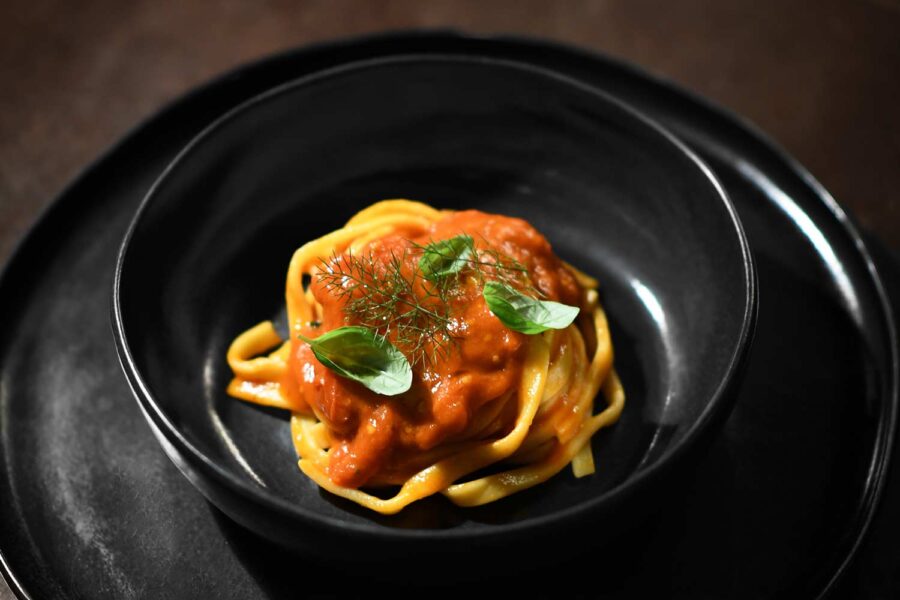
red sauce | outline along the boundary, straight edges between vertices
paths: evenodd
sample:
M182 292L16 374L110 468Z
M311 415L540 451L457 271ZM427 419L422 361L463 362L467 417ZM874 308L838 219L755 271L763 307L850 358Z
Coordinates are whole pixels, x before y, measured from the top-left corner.
M339 376L318 362L307 343L294 341L289 367L298 393L328 427L334 444L327 473L336 484L352 488L401 480L423 467L422 454L445 443L465 440L481 411L489 410L491 402L518 389L524 355L525 335L506 328L486 307L481 288L472 278L462 278L462 288L451 303L452 328L457 344L439 362L421 361L414 366L412 389L402 395L390 397L376 394L357 383ZM477 248L490 247L526 266L532 284L549 299L577 306L580 301L580 288L572 272L554 255L547 240L524 220L472 211L454 212L434 223L428 232L412 241L396 235L374 241L362 251L381 265L392 256L404 256L403 270L412 272L421 255L408 250L416 243L423 245L463 233L473 236ZM341 326L355 324L344 312L345 301L313 277L312 292L324 310L321 326L308 331L312 337ZM505 410L498 417L501 427L494 435L500 435L515 421L515 411Z

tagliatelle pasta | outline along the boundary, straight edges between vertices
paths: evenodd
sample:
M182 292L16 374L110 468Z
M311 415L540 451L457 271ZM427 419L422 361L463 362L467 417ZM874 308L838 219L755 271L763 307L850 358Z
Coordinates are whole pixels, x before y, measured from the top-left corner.
M546 239L524 220L476 211L441 211L418 202L388 199L355 214L345 226L297 249L288 268L286 295L290 339L283 341L270 322L263 322L236 337L226 356L235 376L227 391L236 398L291 411L291 430L301 470L322 488L380 513L391 514L424 497L440 493L462 507L486 504L545 481L570 464L576 478L594 473L591 437L600 429L616 422L624 407L624 390L612 367L613 350L605 315L598 301L597 281L557 259ZM388 497L373 494L374 490L390 490Z

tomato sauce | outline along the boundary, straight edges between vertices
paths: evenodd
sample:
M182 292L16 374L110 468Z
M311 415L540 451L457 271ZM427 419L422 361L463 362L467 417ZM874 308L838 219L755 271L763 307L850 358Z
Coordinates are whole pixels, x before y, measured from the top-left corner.
M329 460L328 475L338 485L353 488L401 481L428 464L422 455L445 444L463 441L485 430L472 431L473 426L497 401L516 393L520 379L527 335L510 330L490 312L482 296L482 286L472 278L460 277L450 307L451 329L455 342L439 360L420 360L413 365L413 388L398 396L382 396L349 379L337 375L317 361L308 344L294 340L289 363L295 390L329 428L333 445ZM526 267L529 283L547 299L579 306L582 293L573 273L556 257L546 239L525 220L469 210L451 213L435 222L425 234L411 240L395 235L372 241L361 253L384 265L394 257L402 256L404 273L413 273L424 245L461 234L471 235L477 248L490 248ZM315 299L323 308L322 324L308 329L309 337L355 322L344 310L347 299L313 277L310 286ZM493 435L498 436L509 430L516 419L516 410L498 410ZM422 289L416 288L423 304L434 301Z

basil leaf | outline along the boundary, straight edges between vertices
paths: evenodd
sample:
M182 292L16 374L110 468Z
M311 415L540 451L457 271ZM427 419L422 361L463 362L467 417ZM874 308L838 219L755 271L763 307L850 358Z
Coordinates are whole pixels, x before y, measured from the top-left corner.
M358 326L345 326L330 331L314 339L299 335L300 339L309 344L317 359L330 370L341 376L358 382L375 393L391 396L403 393L410 389L412 381L412 371L410 363L404 355L386 339L375 334L372 330Z
M419 270L426 279L433 280L457 273L465 267L472 258L474 249L473 237L466 235L458 235L452 238L432 243L426 246L418 264Z
M569 326L579 313L580 308L550 301L541 301L524 295L508 285L495 282L486 282L483 291L483 296L491 312L510 329L531 335L543 332L549 329L563 329Z

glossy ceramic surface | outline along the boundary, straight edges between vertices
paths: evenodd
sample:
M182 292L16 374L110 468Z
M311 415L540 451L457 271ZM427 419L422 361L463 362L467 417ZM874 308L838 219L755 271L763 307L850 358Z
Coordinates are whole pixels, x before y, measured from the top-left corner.
M829 197L800 168L734 119L676 88L608 59L542 43L428 35L384 38L302 50L245 68L176 103L130 136L74 183L25 241L0 281L0 428L0 496L11 501L0 503L0 551L14 587L35 597L295 597L297 579L309 571L338 578L345 590L363 584L338 563L315 567L287 555L240 528L201 499L159 449L130 394L109 341L107 298L117 246L138 203L165 165L191 136L231 107L262 90L320 68L382 54L418 52L476 52L555 66L639 107L687 140L714 168L736 204L758 262L761 294L757 337L744 388L731 415L704 460L694 465L680 493L668 495L665 508L623 540L616 555L578 557L526 586L533 593L579 592L610 597L723 597L813 597L828 588L850 558L873 513L884 478L896 409L896 366L892 320L863 245ZM603 575L603 580L552 577L578 568ZM311 576L310 591L332 592L328 578ZM513 586L524 583L500 578L492 583Z

